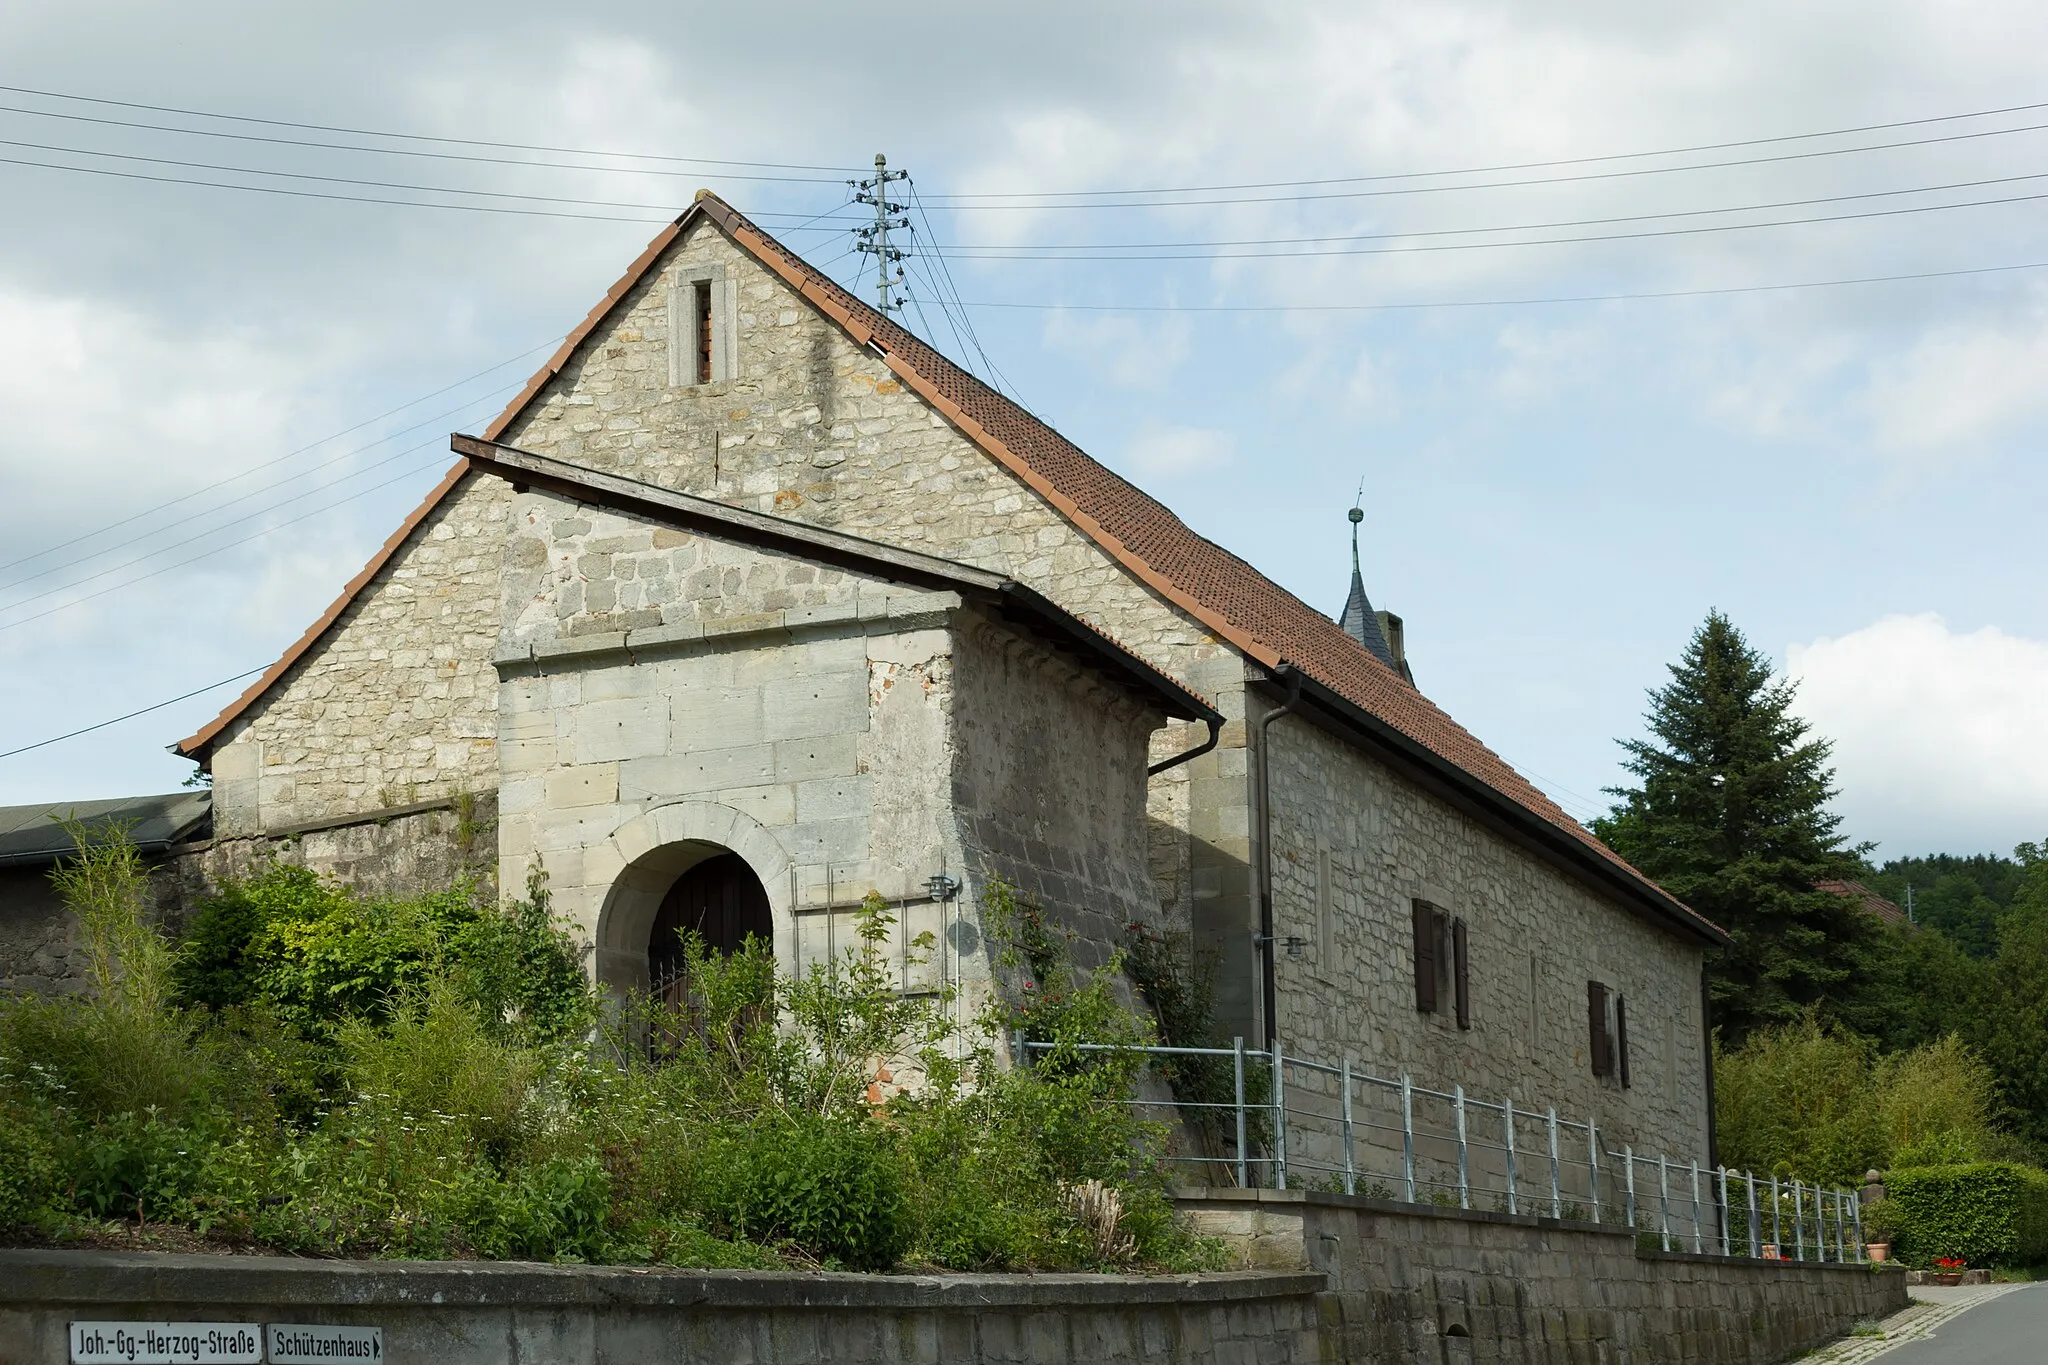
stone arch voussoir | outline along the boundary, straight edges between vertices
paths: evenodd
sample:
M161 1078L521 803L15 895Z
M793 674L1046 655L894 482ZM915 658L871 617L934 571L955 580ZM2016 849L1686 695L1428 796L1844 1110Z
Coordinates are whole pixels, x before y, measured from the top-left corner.
M604 894L596 926L594 964L598 983L616 992L647 988L647 942L659 904L678 876L707 857L729 851L743 859L763 885L769 901L777 957L786 964L794 962L795 935L791 901L791 859L779 838L743 811L714 801L681 800L654 808L623 822L605 841L625 867Z

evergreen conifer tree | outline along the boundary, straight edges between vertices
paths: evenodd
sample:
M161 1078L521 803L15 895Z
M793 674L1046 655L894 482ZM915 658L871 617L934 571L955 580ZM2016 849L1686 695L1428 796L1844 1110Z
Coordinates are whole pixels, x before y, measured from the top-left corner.
M1733 1043L1760 1025L1783 1021L1848 995L1879 934L1872 920L1849 900L1814 888L1821 879L1858 876L1860 852L1845 845L1828 805L1834 794L1829 744L1792 713L1793 685L1772 679L1769 662L1716 610L1695 633L1666 686L1651 691L1647 739L1622 741L1637 787L1609 789L1619 803L1593 826L1598 836L1669 892L1730 933L1733 945L1708 954L1713 1023Z

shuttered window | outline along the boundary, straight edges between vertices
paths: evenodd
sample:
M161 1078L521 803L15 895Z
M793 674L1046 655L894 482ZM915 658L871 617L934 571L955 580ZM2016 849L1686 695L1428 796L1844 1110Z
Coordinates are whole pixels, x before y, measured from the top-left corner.
M1613 1053L1608 1026L1608 990L1602 982L1589 981L1587 986L1589 1038L1592 1075L1605 1078L1613 1071Z
M1433 1013L1438 1007L1440 917L1428 903L1419 900L1412 902L1413 960L1416 1006L1419 1011Z
M1615 1024L1614 1041L1620 1083L1624 1088L1631 1087L1626 1007L1625 997L1618 994L1614 997Z
M1460 1030L1469 1030L1471 1023L1468 942L1466 923L1459 918L1451 926L1456 1022Z

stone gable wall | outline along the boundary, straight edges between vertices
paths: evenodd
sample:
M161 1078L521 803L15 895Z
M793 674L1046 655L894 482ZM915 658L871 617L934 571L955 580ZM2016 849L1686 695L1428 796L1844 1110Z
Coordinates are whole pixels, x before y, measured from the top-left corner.
M1701 952L1583 886L1490 829L1426 794L1370 756L1297 719L1283 718L1269 728L1274 830L1275 933L1303 941L1299 951L1278 956L1282 1041L1292 1055L1336 1065L1344 1057L1383 1078L1405 1071L1434 1089L1461 1083L1474 1098L1539 1111L1555 1104L1562 1118L1597 1121L1608 1147L1706 1161L1707 1096L1700 1010ZM1415 1008L1411 905L1419 897L1468 924L1471 1029L1459 1030L1448 990L1433 1014ZM1591 1076L1587 981L1600 980L1627 998L1632 1087ZM1519 1135L1527 1173L1547 1136L1526 1121ZM1500 1115L1473 1111L1474 1132L1499 1143ZM1567 1138L1566 1159L1583 1158L1584 1136ZM1451 1120L1440 1104L1428 1116L1439 1129Z
M215 829L222 838L255 835L297 824L489 790L495 783L496 680L488 660L498 632L499 580L508 489L499 481L471 477L450 494L355 599L328 633L277 685L230 726L212 756Z
M865 350L709 225L700 225L670 249L503 438L509 444L560 459L985 567L1028 583L1207 697L1231 719L1218 749L1151 783L1147 824L1155 903L1172 919L1198 924L1223 947L1225 1010L1247 1016L1251 1002L1249 845L1242 724L1244 665L1234 651L1136 580L1039 497L901 385L879 356ZM669 386L669 281L716 272L735 293L737 374L713 384L675 388ZM1154 759L1194 747L1207 732L1176 722L1152 736Z

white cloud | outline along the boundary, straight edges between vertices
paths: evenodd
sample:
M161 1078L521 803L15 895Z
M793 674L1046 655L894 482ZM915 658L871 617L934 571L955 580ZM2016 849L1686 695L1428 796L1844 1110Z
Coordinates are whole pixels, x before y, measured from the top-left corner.
M1885 357L1874 367L1867 399L1874 436L1884 446L1905 451L1950 448L1978 440L2048 410L2048 390L2041 378L2048 370L2048 317L2037 311L2025 318L1992 325L1949 324L1926 333L1908 352Z
M1789 674L1799 683L1798 711L1834 743L1845 827L1852 837L1881 840L1880 856L1931 851L2006 851L2017 841L2048 835L2048 642L2018 637L1989 626L1966 634L1956 633L1935 613L1886 617L1860 630L1789 648Z
M1173 476L1205 471L1229 463L1235 443L1230 433L1210 429L1160 425L1143 428L1130 444L1127 454L1128 462L1142 474Z
M1172 316L1152 322L1130 314L1084 314L1062 309L1047 314L1043 336L1049 349L1064 351L1086 358L1119 389L1156 390L1165 386L1188 356L1191 326L1185 316Z

